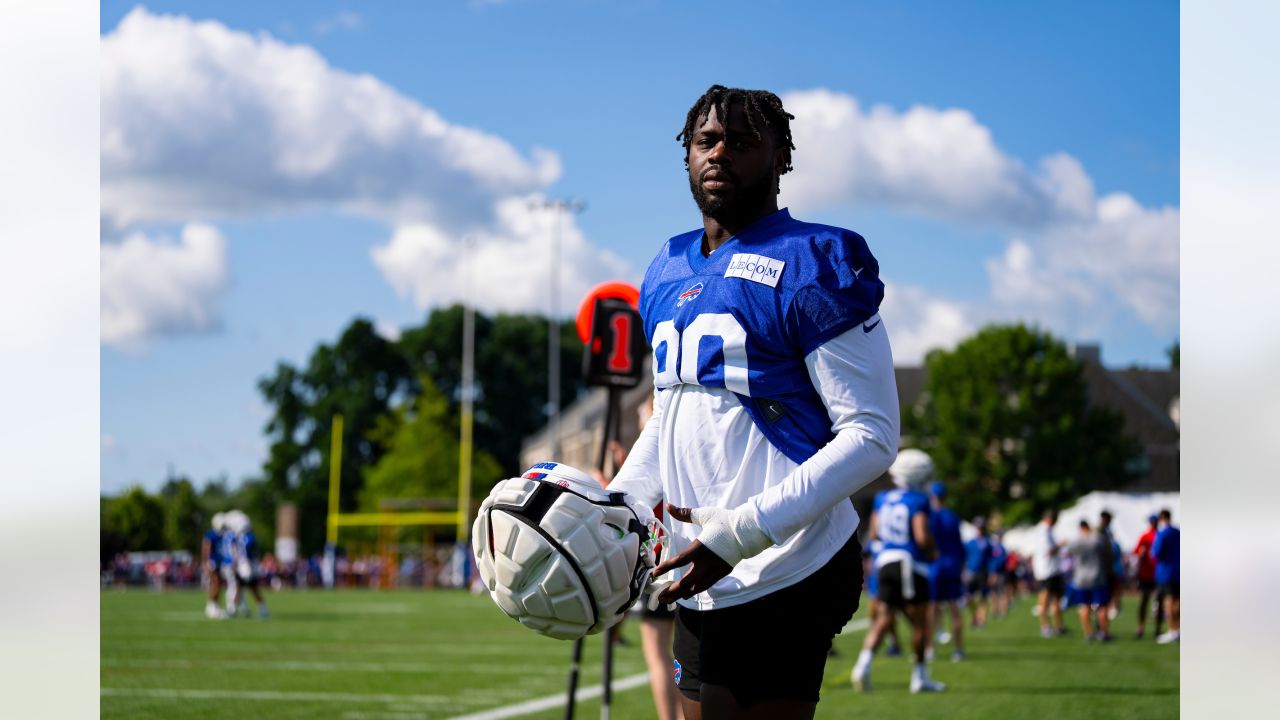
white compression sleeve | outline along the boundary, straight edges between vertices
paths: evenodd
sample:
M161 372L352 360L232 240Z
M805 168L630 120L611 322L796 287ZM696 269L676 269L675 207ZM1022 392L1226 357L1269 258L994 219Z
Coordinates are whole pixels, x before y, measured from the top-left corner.
M663 500L663 489L659 472L658 445L662 414L669 394L655 391L652 415L631 449L623 465L609 484L610 491L627 493L640 502L651 508Z
M896 457L899 438L899 405L891 352L886 331L882 326L867 334L860 324L817 348L806 357L810 377L826 407L836 436L780 483L753 497L745 504L753 509L757 523L773 541L780 544L881 475Z

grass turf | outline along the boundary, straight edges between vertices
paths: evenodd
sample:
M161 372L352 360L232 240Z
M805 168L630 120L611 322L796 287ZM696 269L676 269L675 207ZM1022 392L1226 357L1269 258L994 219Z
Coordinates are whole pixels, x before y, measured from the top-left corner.
M405 720L454 717L564 692L572 644L540 637L503 616L487 597L455 592L310 591L270 594L271 619L211 621L202 617L203 599L198 592L105 591L101 597L101 718L324 718ZM1062 638L1042 640L1024 599L1006 619L968 634L969 660L948 663L949 646L942 647L931 674L950 686L943 695L908 695L909 660L879 657L873 667L874 693L856 694L847 680L864 632L849 633L836 639L837 656L829 659L817 717L968 718L1168 718L1178 716L1178 647L1132 640L1136 602L1130 597L1116 626L1117 642L1107 645L1085 644L1071 615L1067 624L1074 632ZM614 694L613 717L624 720L654 717L647 684ZM614 652L614 680L644 672L636 621L626 623L624 634L630 644ZM599 683L602 639L588 638L580 688ZM578 718L599 717L599 700L579 701ZM521 716L547 720L564 716L562 707Z

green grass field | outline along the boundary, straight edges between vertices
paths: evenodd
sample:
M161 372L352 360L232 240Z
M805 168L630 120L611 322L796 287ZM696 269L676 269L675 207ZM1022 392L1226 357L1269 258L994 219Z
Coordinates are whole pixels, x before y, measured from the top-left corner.
M320 591L275 593L267 598L274 615L268 620L206 621L199 592L105 591L101 597L101 717L106 718L322 718L401 720L456 717L516 704L564 692L572 644L543 638L506 619L487 597L447 591L427 592ZM1179 647L1132 641L1134 600L1117 622L1118 642L1103 646L1085 644L1071 618L1072 635L1052 640L1041 640L1025 599L1008 618L970 635L968 660L957 665L942 659L933 665L932 675L950 685L943 695L911 696L906 691L910 664L904 659L878 658L874 667L875 692L864 695L852 691L847 678L863 636L861 630L837 638L839 656L829 659L818 718L911 718L1177 718ZM653 717L648 686L632 679L631 688L614 692L613 717L624 720ZM635 621L628 621L625 634L631 643L615 652L615 683L644 672ZM589 638L581 687L596 685L600 678L601 638ZM578 718L599 717L599 699L579 702ZM564 716L560 706L519 716L547 720Z

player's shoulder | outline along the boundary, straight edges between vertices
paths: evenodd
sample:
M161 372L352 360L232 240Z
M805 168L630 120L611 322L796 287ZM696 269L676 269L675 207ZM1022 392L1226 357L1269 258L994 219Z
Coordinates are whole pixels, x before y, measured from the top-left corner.
M787 221L780 224L773 241L783 248L783 252L794 257L819 261L828 266L839 267L853 263L855 268L865 266L867 262L875 262L866 239L860 234L852 230L837 226L800 220L788 216Z
M651 262L645 274L644 287L653 287L671 278L673 274L678 275L686 275L690 270L686 259L690 244L700 240L703 230L699 228L669 238L663 245Z

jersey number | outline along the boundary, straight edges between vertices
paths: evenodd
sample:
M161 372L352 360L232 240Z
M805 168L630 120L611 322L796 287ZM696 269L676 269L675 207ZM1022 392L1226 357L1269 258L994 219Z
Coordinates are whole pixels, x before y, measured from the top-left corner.
M746 332L734 316L727 313L708 313L697 316L684 330L683 337L672 320L660 322L655 327L652 340L654 356L655 387L664 388L683 383L710 386L721 386L740 395L750 396L746 347ZM708 341L708 358L713 356L716 340L719 344L723 361L720 369L708 362L700 367L700 357L703 353L704 340Z
M881 508L878 526L878 533L886 543L902 546L908 544L910 539L909 516L909 509L905 504L891 503Z

